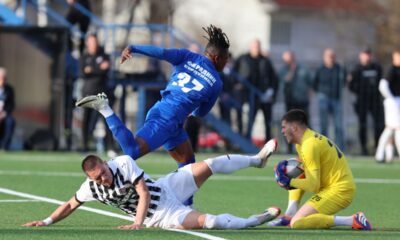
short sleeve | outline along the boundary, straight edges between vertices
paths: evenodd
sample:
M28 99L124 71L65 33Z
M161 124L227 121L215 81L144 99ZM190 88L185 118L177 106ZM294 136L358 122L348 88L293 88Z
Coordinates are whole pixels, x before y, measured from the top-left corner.
M120 172L126 181L128 181L132 183L132 184L136 184L139 179L143 177L144 173L144 172L129 155L125 155L116 159L117 166Z
M93 196L92 192L90 189L89 180L87 179L81 186L79 190L77 191L75 195L75 199L79 202L82 203L90 201L92 201L96 200Z

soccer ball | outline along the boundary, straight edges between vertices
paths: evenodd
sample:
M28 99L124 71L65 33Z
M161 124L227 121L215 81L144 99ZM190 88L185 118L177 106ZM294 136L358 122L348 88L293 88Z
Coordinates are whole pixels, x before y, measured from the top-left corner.
M300 178L304 177L304 172L303 165L301 162L294 158L292 158L287 160L288 162L286 168L286 175L290 177L291 178Z

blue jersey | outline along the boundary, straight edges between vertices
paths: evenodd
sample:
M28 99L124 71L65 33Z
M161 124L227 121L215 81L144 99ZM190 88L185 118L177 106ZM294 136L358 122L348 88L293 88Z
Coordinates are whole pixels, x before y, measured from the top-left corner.
M161 91L162 99L155 106L161 114L159 116L163 118L178 121L178 123L183 123L187 116L191 113L195 116L205 116L211 109L215 103L222 89L222 82L216 69L211 61L204 56L190 51L186 49L167 49L153 46L137 45L128 46L133 53L137 53L167 61L173 65L173 70L167 88Z

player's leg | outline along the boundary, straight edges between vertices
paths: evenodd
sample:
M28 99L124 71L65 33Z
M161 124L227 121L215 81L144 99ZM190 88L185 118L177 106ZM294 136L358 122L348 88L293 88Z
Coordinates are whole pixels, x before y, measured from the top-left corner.
M347 226L351 227L356 230L370 230L372 229L371 225L363 212L359 212L350 216L338 216L323 214L317 212L313 213L311 212L317 211L307 204L302 207L310 208L308 210L310 214L295 221L293 224L291 222L291 227L297 229L327 229L334 226ZM301 209L305 214L306 209Z
M264 168L266 164L268 159L272 153L276 151L278 145L276 139L271 139L263 147L258 154L251 156L234 154L230 155L218 156L220 157L206 159L204 162L208 165L212 173L218 173L229 174L244 168L251 167Z
M394 155L394 142L392 138L387 144L385 148L385 160L386 162L390 162L393 161Z
M397 151L400 156L400 128L396 128L395 131L394 136L394 140L396 148Z
M258 154L251 156L235 154L229 155L225 155L213 158L210 158L198 163L192 164L192 169L193 177L195 181L198 188L213 174L217 173L228 174L232 173L244 168L253 167L261 168L265 167L267 161L269 157L272 153L276 151L277 147L277 143L276 139L272 139L265 144Z
M175 136L170 137L167 141L163 146L164 148L168 150L169 155L174 158L178 165L178 168L181 168L189 164L195 163L195 156L192 147L192 145L186 132L183 128L179 129L179 130ZM193 205L193 196L190 196L190 197L182 203L186 206L190 206Z
M182 167L184 166L195 162L195 156L189 139L186 139L186 140L175 147L171 149L167 149L170 156L175 159L178 164L178 168ZM167 148L165 144L164 146L166 148Z
M145 154L149 152L149 147L146 141L140 137L135 138L130 130L126 128L126 127L113 111L109 105L107 97L104 93L100 93L102 94L88 96L76 102L76 106L79 107L91 108L99 112L106 120L106 122L114 137L116 138L124 153L130 156L134 159L136 159Z
M363 213L357 213L351 216L338 216L332 215L349 206L354 196L354 190L335 191L331 190L325 190L313 196L303 205L292 219L290 225L292 228L299 229L326 229L335 226L348 226L354 229L365 230L371 230L371 226L367 219Z
M379 139L378 144L375 155L375 158L377 162L384 162L385 158L385 147L387 146L391 139L393 135L394 130L390 128L386 127L382 133Z
M185 229L238 229L258 226L264 223L272 220L276 218L280 213L280 209L275 207L270 207L260 214L254 215L247 218L243 218L232 215L227 213L218 215L206 214L195 211L193 211L186 215L181 225Z
M230 173L240 169L250 167L250 166L259 167L262 161L262 158L266 159L271 155L271 151L275 151L277 145L273 145L272 150L268 151L263 148L258 155L253 156L235 155L227 155L208 159L204 161L185 166L167 176L170 187L173 191L177 199L182 203L195 193L210 176L214 173ZM272 145L267 143L268 147ZM272 142L276 142L273 139Z

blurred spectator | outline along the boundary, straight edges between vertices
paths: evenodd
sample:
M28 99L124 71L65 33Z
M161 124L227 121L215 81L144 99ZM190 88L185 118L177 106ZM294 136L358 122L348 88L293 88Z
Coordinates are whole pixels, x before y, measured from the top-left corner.
M220 74L221 78L223 82L223 89L220 97L219 106L221 118L226 122L232 127L233 127L231 116L231 109L235 110L236 116L237 129L239 134L243 135L242 109L243 102L245 101L243 91L243 85L235 78L235 74L233 72L233 67L234 61L230 53L229 59L223 70Z
M262 92L262 96L256 95L254 91L242 91L246 94L249 104L249 116L246 135L247 138L251 139L252 129L258 109L263 111L265 127L265 137L267 140L272 138L271 133L271 120L272 106L274 102L278 86L278 80L273 65L269 59L261 54L261 45L259 40L253 40L250 45L250 52L239 57L235 63L234 70L240 74L240 76L251 83L254 87Z
M284 97L286 107L286 111L293 109L300 109L304 111L308 118L309 114L309 91L312 87L312 80L309 72L306 68L301 65L297 63L296 58L294 52L290 51L285 51L282 56L282 58L284 65L279 73L281 83L283 87ZM290 143L288 146L288 152L291 153L292 151L292 146Z
M306 68L301 65L297 63L294 52L290 51L283 52L282 58L284 62L284 65L280 71L279 75L281 81L283 85L284 97L285 99L286 111L293 109L300 109L304 111L308 117L309 113L309 91L312 86L312 80L309 72Z
M83 79L82 96L93 95L104 92L110 97L112 103L113 98L113 94L108 91L107 83L108 73L110 66L109 56L105 53L103 48L99 44L96 34L90 33L86 39L86 45L87 49L81 58L80 66L81 76ZM84 113L82 130L83 142L83 150L88 152L90 138L93 137L93 132L99 116L97 112L90 109L85 108ZM112 146L112 135L107 128L106 141L106 145ZM112 106L111 102L110 106Z
M12 115L15 105L15 100L14 91L12 87L7 83L7 73L5 68L0 68L0 149L7 150L9 149L15 126L15 121Z
M381 80L379 84L379 89L382 94L384 98L385 128L380 137L378 145L375 156L376 161L380 163L392 161L393 157L393 152L390 152L390 147L392 144L392 138L394 133L395 144L398 152L400 155L400 51L393 51L392 58L392 65L388 72L386 78ZM385 151L389 147L389 151Z
M332 49L328 48L324 50L323 57L323 64L316 71L314 83L314 88L317 93L319 108L319 115L321 130L321 134L322 134L328 137L328 127L329 115L331 115L333 119L335 130L335 142L341 150L344 150L343 120L342 117L342 93L346 79L346 70L336 62L336 57L335 53Z
M69 7L67 11L67 13L65 17L67 21L71 23L73 25L78 24L79 28L83 35L80 41L79 49L82 56L83 52L85 44L85 36L88 30L90 23L90 18L77 9L74 5L77 3L81 5L88 10L91 11L90 1L88 0L67 0ZM70 39L69 42L69 49L72 50L72 43Z
M368 155L367 143L368 121L368 111L373 119L374 129L375 148L377 146L380 134L381 134L384 127L383 110L382 98L378 88L379 82L382 77L382 67L377 63L372 61L371 53L369 49L365 49L359 53L359 62L355 67L351 74L349 87L356 97L354 108L359 120L359 137L361 149L363 155Z
M185 129L189 137L193 151L193 152L197 152L198 148L199 132L200 132L201 124L201 119L197 117L190 115L186 120L184 125L184 129ZM198 44L193 43L189 45L188 49L193 52L197 53L201 52L200 48Z

